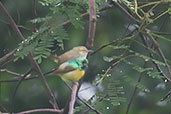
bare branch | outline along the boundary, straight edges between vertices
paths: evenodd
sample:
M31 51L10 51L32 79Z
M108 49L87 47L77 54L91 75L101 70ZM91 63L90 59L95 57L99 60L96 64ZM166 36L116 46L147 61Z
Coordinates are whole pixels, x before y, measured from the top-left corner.
M89 7L90 11L89 20L89 30L88 39L86 45L87 48L89 49L93 47L94 40L96 28L96 22L97 20L96 15L95 0L89 0Z
M8 73L17 77L21 77L25 75L23 74L21 74L11 71L7 69L0 69L0 72L4 72ZM28 74L28 76L29 76L29 75Z
M137 89L138 89L137 86L135 87L129 102L127 107L126 112L125 114L128 114L129 111L132 103L135 97ZM142 78L143 74L142 76L143 72L142 71L139 75L138 81L136 82L140 82ZM147 63L147 61L145 61L143 67L144 69L145 67L145 66Z
M170 82L171 82L171 80L164 74L159 65L155 63L156 62L152 60L152 61L156 68L159 73L160 71L160 75L164 78L162 78L165 83L166 81L166 80ZM141 33L139 33L140 36L143 42L146 47L145 47L148 53L148 56L151 58L153 58L153 56L148 47L149 47L145 39L143 34Z
M111 0L111 4L117 7L124 13L133 21L137 24L140 22L134 17L123 7L117 2L115 2Z
M0 64L13 55L17 50L18 49L14 49L14 50L5 55L1 58L0 59Z
M73 114L74 110L74 106L77 92L79 84L80 83L76 82L75 83L72 88L72 92L70 98L68 99L68 103L66 105L64 109L64 112L62 113L67 114Z
M62 110L54 109L33 109L35 110L30 110L17 113L15 114L28 114L32 113L45 112L49 113L62 114Z
M147 31L147 33L150 39L152 40L153 44L157 50L161 58L166 65L166 67L168 71L169 75L169 79L171 80L171 71L170 66L169 66L165 57L161 49L160 48L159 44L158 43L149 32L151 31Z
M171 92L170 90L167 94L168 95L166 95L159 101L164 101L165 100L171 96Z

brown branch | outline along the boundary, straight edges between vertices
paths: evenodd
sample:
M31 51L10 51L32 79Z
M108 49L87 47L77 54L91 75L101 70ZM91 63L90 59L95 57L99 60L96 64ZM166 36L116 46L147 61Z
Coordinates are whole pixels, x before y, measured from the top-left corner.
M113 6L112 5L108 5L100 8L99 9L100 12L113 8ZM66 21L59 25L63 26L67 25L71 23L71 20L68 20ZM80 16L83 17L88 16L90 14L88 13L84 13Z
M0 64L13 55L17 50L18 49L14 49L14 50L5 55L1 58L0 59Z
M154 58L153 55L149 49L150 49L150 46L148 46L147 42L144 35L141 33L139 33L139 35L141 38L143 42L148 53L148 56L153 59ZM163 72L158 64L156 64L156 62L152 60L152 61L156 68L159 73L160 71L160 75L161 75L164 82L166 82L167 79L167 82L171 82L171 81Z
M112 0L110 0L112 5L116 6L117 7L124 13L133 21L137 24L140 22L134 17L123 7L117 2L116 2Z
M168 95L166 95L159 101L164 101L165 100L171 96L171 92L170 90L167 94Z
M89 7L90 11L89 20L89 30L88 39L86 45L87 48L89 49L93 47L94 40L96 28L96 22L97 20L96 15L95 0L89 0Z
M44 112L49 113L62 114L62 110L54 109L33 109L35 110L30 110L17 113L15 114L28 114L33 113Z
M153 33L161 35L171 35L171 33L169 32L164 32L154 31L150 31Z
M48 85L44 76L43 77L43 73L42 73L38 64L33 58L33 55L31 51L29 54L29 58L31 63L33 66L33 68L37 71L40 76L40 77L45 88L49 97L50 101L52 104L54 108L58 109L58 106L56 102L55 98L52 93ZM9 14L6 9L1 2L0 0L0 9L4 15L5 15L9 22L12 28L16 33L18 37L21 41L24 41L25 39L24 37L18 28L16 24L12 18Z
M101 78L97 81L96 85L99 85L107 75L113 68L121 62L130 57L134 56L136 55L129 55L127 56L126 56L122 58L116 62L112 63L107 69L106 71Z
M23 78L22 76L21 78L16 85L16 86L13 93L11 100L11 108L10 106L11 110L11 114L14 106L14 99L18 89L20 85L27 75L29 75L32 71L32 69L30 69L24 74Z
M115 43L116 40L113 41L103 45L99 48L97 49L92 53L89 55L94 55L95 54L99 51L108 46L113 45L111 44ZM122 37L121 38L129 37L138 29L135 29L133 30L129 33Z
M147 33L149 37L153 43L153 44L157 50L162 60L165 64L169 74L170 79L169 77L170 81L171 79L171 71L170 66L169 66L165 57L161 49L160 48L159 44L158 43L153 37L150 33L149 29L148 31L147 29Z
M0 69L0 72L4 72L8 73L17 77L21 77L25 75L24 74L20 74L9 70L7 69ZM30 76L29 74L28 76Z
M37 0L33 0L33 18L34 20L37 16ZM35 33L37 31L37 27L36 23L33 23L33 28Z
M126 112L125 114L128 114L130 108L133 101L134 100L137 89L138 89L137 86L135 87L129 102L127 107ZM142 76L143 72L142 71L139 75L138 81L136 82L140 82L142 78L143 74ZM145 67L145 66L147 62L148 61L145 61L143 67L144 69Z
M64 109L64 110L63 114L73 114L74 110L74 106L77 92L79 84L80 83L76 82L75 83L72 88L72 92L70 98L69 98L67 103Z
M77 96L78 99L85 105L90 109L97 113L98 114L102 114L102 113L92 106L85 101L81 99L81 98Z

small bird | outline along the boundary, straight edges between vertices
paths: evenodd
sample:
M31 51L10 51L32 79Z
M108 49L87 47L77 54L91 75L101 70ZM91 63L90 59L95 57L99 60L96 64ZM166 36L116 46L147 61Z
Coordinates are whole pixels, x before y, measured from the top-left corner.
M54 74L58 74L64 81L69 82L67 81L71 81L75 82L78 81L84 76L85 72L88 67L88 60L86 58L82 57L79 57L73 60L67 61L61 64L58 68L58 69L53 72Z
M92 50L88 50L85 46L77 46L79 47L75 47L72 49L59 56L55 57L54 61L59 64L61 64L67 61L73 60L79 57L81 57L86 58L88 54L89 53L94 52Z

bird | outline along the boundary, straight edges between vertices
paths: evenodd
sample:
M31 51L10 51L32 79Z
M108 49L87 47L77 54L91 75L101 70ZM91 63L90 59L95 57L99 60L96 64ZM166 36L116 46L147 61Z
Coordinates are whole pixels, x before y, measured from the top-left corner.
M77 57L77 58L73 60L67 61L61 64L53 73L58 75L66 82L73 81L71 82L76 82L80 80L84 75L86 70L88 67L88 60L86 58L82 57Z
M92 50L88 50L85 46L78 46L76 47L75 47L72 49L59 56L55 56L54 59L55 62L59 64L61 64L67 61L73 60L79 57L81 57L86 58L88 54L88 53L92 53L93 51Z

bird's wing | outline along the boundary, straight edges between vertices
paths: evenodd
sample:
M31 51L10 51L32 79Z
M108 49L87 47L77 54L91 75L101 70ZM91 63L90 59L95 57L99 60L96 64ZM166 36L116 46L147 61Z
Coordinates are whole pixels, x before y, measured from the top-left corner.
M56 73L64 73L68 72L73 71L76 69L74 68L71 66L70 66L68 62L64 62L66 63L61 64L55 72Z
M59 63L61 64L67 61L73 60L74 59L80 56L79 53L74 51L75 50L71 50L67 52L66 52L63 54L59 56L58 57Z

